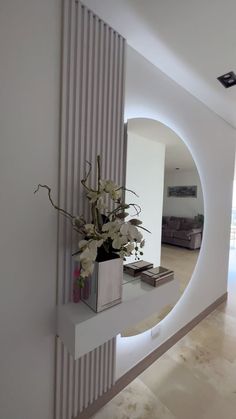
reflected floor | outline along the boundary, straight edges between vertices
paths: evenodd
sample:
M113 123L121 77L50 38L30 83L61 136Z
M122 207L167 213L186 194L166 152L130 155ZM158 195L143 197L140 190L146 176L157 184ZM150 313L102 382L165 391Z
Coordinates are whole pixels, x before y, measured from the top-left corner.
M180 294L182 295L190 280L198 258L199 250L191 250L175 246L167 245L162 245L161 258L161 265L170 269L174 271L175 277L177 277L179 281L180 285ZM136 335L145 331L151 328L161 321L171 310L174 306L167 305L162 311L158 313L154 313L153 315L139 323L133 327L125 330L121 335L127 337Z
M236 250L231 251L229 277L229 296L228 301L220 306L143 373L94 416L93 419L220 419L236 419L236 261Z

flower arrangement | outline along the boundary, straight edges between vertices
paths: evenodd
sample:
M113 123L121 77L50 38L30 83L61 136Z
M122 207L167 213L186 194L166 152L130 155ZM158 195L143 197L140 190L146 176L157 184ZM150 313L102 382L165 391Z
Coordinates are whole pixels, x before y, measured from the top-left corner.
M72 227L79 235L78 250L73 255L80 265L80 269L76 273L79 285L83 288L85 280L93 273L95 260L99 262L111 259L115 257L125 258L134 254L136 259L140 259L143 254L142 249L145 243L140 229L149 231L142 226L142 221L137 217L141 211L139 205L132 203L125 203L123 197L125 189L137 196L135 192L131 191L124 187L117 184L110 180L105 180L101 179L100 156L97 156L97 176L96 187L92 188L88 183L92 169L92 164L88 163L89 169L85 177L81 182L85 190L91 212L91 222L87 222L84 216L79 216L71 214L58 206L53 201L51 195L51 190L48 185L43 185L39 184L35 193L41 188L47 189L50 202L55 209L70 220ZM127 210L132 209L136 212L132 217ZM128 216L132 218L125 220Z

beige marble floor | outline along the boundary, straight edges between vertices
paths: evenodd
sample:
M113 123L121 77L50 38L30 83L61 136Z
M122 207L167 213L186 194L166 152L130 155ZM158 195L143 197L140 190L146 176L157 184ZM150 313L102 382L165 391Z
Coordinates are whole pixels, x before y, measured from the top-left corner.
M161 258L161 265L170 269L174 271L175 277L178 278L180 285L180 294L182 295L191 278L194 269L196 264L199 253L199 250L191 250L175 246L167 245L162 245ZM173 306L167 305L161 312L155 313L141 322L130 328L129 328L122 332L121 336L133 336L148 330L154 326L158 323L169 313Z
M220 306L174 346L95 415L93 419L236 419L236 266L230 276L228 301ZM236 251L233 259L236 260Z
M199 250L193 250L187 249L180 247L168 245L162 245L161 254L161 265L169 268L173 270L180 283L180 290L182 294L191 278L194 268L195 268L199 253Z

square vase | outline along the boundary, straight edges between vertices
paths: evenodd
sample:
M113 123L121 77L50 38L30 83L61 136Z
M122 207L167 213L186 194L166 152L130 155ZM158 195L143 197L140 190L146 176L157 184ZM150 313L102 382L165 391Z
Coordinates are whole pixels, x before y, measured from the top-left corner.
M123 259L119 258L109 260L102 262L95 262L93 274L85 281L85 286L82 291L82 300L91 308L96 312L100 312L108 308L120 303L122 300L123 267Z

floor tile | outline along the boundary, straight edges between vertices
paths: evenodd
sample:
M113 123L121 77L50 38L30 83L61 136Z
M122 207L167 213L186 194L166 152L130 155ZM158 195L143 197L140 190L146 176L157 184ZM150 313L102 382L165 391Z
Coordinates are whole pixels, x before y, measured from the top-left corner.
M227 302L222 304L143 373L99 412L95 415L93 419L236 419L236 249L231 259L229 278L229 297ZM165 248L165 266L172 268L176 267L175 271L181 276L181 283L184 289L190 278L197 256L188 252L183 259L184 253L170 246ZM150 326L151 322L160 321L157 313L128 332L138 334L141 329Z
M153 394L144 383L140 379L136 379L128 386L107 405L96 414L92 419L175 419L175 417L161 401L156 397Z

